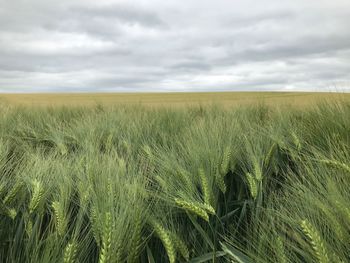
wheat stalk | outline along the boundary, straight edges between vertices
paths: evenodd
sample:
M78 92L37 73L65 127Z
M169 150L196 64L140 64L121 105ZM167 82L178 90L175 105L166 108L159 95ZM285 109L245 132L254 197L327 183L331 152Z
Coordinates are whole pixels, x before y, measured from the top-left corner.
M130 252L128 256L128 262L132 263L137 262L137 258L139 254L140 245L141 241L142 223L142 219L140 213L139 213L135 221L135 225L133 229L133 234L131 240L131 245Z
M185 183L185 187L190 190L191 189L193 188L193 183L190 178L190 174L185 170L181 168L179 170L178 168L178 173L177 173L180 177L183 182Z
M159 238L161 240L166 251L169 259L169 263L175 263L176 261L176 253L174 244L171 238L171 234L159 223L155 220L151 220L151 225L152 225L155 232Z
M339 263L344 263L346 262L339 257L339 256L334 253L333 252L331 258L332 256L332 262Z
M144 145L143 148L143 150L145 154L147 159L151 162L154 160L154 156L153 155L152 150L149 145Z
M17 215L17 211L13 208L9 208L5 205L1 203L0 204L0 214L10 217L12 219L14 219Z
M78 184L79 188L79 203L80 207L84 210L88 207L90 196L91 190L91 186L86 187L83 183L80 183Z
M64 257L63 262L66 263L72 263L76 262L77 247L77 243L73 241L69 243L68 243L64 251Z
M16 218L17 214L17 212L15 208L13 208L3 207L3 211L4 209L3 213L13 220Z
M255 161L254 164L254 171L255 179L260 182L261 180L262 182L263 176L262 172L261 167L258 162L259 161Z
M60 152L60 154L64 156L68 154L68 150L65 144L63 143L57 143L56 145Z
M264 166L267 167L269 166L272 160L272 158L275 153L277 149L278 144L275 141L271 146L267 154L264 159Z
M215 215L215 210L210 204L204 203L205 204L200 204L200 206L204 208L209 214Z
M24 213L23 216L25 226L25 230L29 238L31 236L33 227L33 224L29 215L27 214L29 213Z
M201 208L202 204L200 204L193 202L189 202L182 200L176 198L175 201L176 204L181 208L187 211L195 214L202 218L206 221L209 221L209 217L207 213L204 209Z
M104 224L103 229L102 240L102 244L99 257L99 263L106 263L110 262L111 258L111 250L110 252L112 241L112 229L113 231L112 224L112 219L111 214L110 212L106 212Z
M121 174L125 174L127 168L125 160L122 158L118 158L118 169L120 173Z
M335 204L338 209L339 210L344 213L347 221L348 225L350 225L350 208L345 205L337 200L336 199Z
M12 202L16 197L18 193L19 193L22 188L24 184L22 181L17 181L13 187L10 191L5 197L3 201L4 204L8 204Z
M258 189L257 182L253 175L252 174L248 172L247 174L246 172L246 180L247 178L250 193L254 200L256 199L258 193Z
M307 219L303 220L302 220L300 224L303 232L308 237L314 251L319 263L329 263L329 260L326 248L320 235L316 229L313 226Z
M297 135L293 132L291 134L293 141L293 142L296 147L298 151L300 151L302 147L301 142Z
M228 173L229 169L231 154L231 152L230 147L226 147L224 151L223 157L222 160L220 167L220 171L221 175L225 176Z
M168 183L165 179L164 181L164 178L158 175L157 176L156 174L155 179L157 182L160 188L164 191L166 191L168 188Z
M105 140L105 145L106 151L110 151L112 149L113 143L113 134L109 134L107 137L106 142Z
M319 160L320 162L325 164L333 168L334 168L345 171L346 172L350 174L350 168L347 164L334 160L323 159Z
M101 242L100 234L102 231L100 225L99 223L98 225L99 220L97 212L95 208L93 207L91 207L90 210L90 221L92 233L97 244L100 248Z
M280 237L279 235L276 240L276 253L278 261L278 262L282 263L286 263L288 262L286 257L284 245L281 238Z
M189 261L189 251L187 245L185 243L177 234L173 233L172 232L171 237L174 243L176 248L184 259L187 261Z
M211 204L212 199L211 188L209 184L208 179L204 171L205 170L201 168L197 170L200 178L201 184L202 189L204 198L204 203L209 204Z
M123 248L122 243L123 241L120 236L118 238L117 236L116 245L116 249L115 262L117 263L122 262Z
M65 234L66 226L67 228L67 223L64 211L62 206L60 202L59 201L56 201L52 202L52 207L54 212L56 225L56 228L59 235L62 236Z
M320 202L319 201L319 206L322 211L326 217L327 219L331 224L334 231L334 232L341 241L344 241L345 239L345 231L343 231L342 227L337 218L337 215L334 214L333 209L332 210L328 209L328 208L324 203Z
M32 197L29 204L29 213L32 214L38 207L42 199L43 199L44 191L43 187L41 182L37 180L34 180L33 185L33 192Z
M217 186L223 194L224 193L225 193L227 189L226 184L224 178L224 176L218 172L217 172L215 176L215 182Z

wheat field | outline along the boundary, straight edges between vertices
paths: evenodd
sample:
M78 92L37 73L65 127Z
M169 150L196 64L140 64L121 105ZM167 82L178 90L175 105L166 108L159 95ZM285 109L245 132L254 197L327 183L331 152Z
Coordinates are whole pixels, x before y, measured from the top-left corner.
M244 262L313 262L328 263L349 262L350 218L350 104L343 100L310 104L308 108L277 107L261 103L230 108L220 105L183 106L172 108L149 107L135 104L110 106L86 104L74 107L58 107L74 100L61 95L54 104L40 97L41 105L57 105L53 107L18 107L22 103L3 103L0 107L0 262L100 262L138 262L142 263L167 262ZM23 94L26 105L39 100L33 97L31 102ZM299 100L309 100L303 94Z
M95 106L96 104L111 105L139 105L151 107L181 107L214 104L226 107L250 105L260 103L272 106L290 105L299 107L303 107L313 105L323 101L327 101L350 100L350 93L332 93L310 92L195 92L191 93L187 92L168 93L164 92L162 93L55 93L9 94L0 94L0 103L6 103L11 105L34 106Z

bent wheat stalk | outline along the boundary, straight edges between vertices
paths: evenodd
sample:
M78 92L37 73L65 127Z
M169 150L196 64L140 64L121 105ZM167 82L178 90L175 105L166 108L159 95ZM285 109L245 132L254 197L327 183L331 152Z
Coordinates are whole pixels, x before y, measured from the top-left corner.
M334 168L345 171L346 172L350 174L350 166L347 165L347 164L334 160L324 159L319 160L320 162L325 164L333 168Z

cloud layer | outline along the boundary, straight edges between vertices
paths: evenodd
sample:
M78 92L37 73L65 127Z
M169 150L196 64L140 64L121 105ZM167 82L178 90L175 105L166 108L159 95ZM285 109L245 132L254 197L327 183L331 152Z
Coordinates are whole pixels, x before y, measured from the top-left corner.
M0 92L91 91L95 92L112 91L178 91L269 90L350 91L350 2L346 0L300 0L288 1L266 0L262 1L194 0L185 1L167 0L110 1L74 0L49 1L45 0L0 0Z

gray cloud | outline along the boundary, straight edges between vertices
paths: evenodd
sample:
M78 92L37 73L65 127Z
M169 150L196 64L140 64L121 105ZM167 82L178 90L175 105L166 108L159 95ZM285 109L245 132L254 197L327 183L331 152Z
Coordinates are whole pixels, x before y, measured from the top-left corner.
M21 0L0 1L0 91L12 92L53 91L127 91L272 90L328 90L336 86L349 91L350 69L350 2L342 0L279 1L275 0L255 1L196 0L183 2L172 0L141 0L137 2L122 0L63 0L54 2L42 0L25 1Z
M153 27L164 26L163 22L158 16L158 15L150 10L139 8L134 6L120 5L114 4L112 5L101 6L93 7L76 7L71 9L72 15L76 14L81 17L85 17L87 20L102 19L108 19L120 21L127 24L136 24L147 27Z

